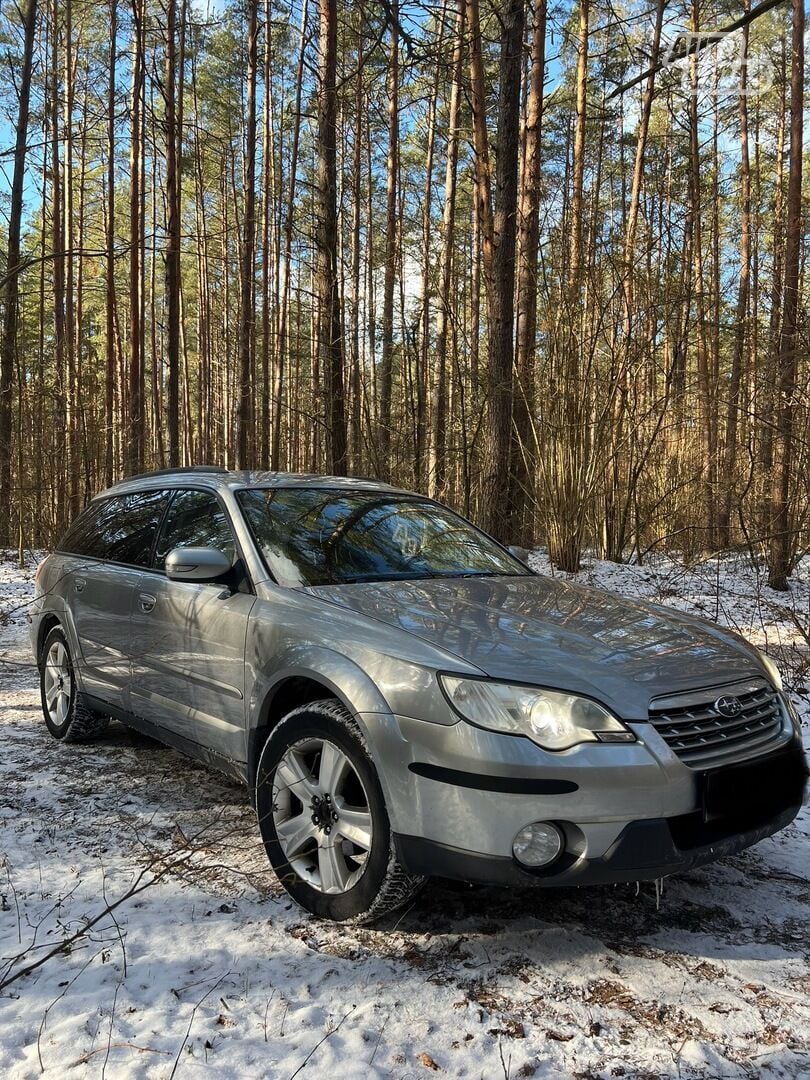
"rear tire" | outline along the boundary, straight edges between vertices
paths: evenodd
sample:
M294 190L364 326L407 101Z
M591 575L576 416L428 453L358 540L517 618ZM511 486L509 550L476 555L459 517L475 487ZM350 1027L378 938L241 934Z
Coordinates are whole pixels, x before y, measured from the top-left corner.
M366 924L407 903L425 879L408 875L397 859L381 786L362 733L350 714L340 703L332 699L314 702L293 710L274 728L260 755L256 783L256 806L260 829L270 863L282 884L299 905L320 918L348 924Z
M40 684L42 708L46 726L53 737L60 741L69 742L87 741L103 734L109 723L109 718L88 708L79 700L73 661L68 641L61 627L56 626L47 634L40 657Z

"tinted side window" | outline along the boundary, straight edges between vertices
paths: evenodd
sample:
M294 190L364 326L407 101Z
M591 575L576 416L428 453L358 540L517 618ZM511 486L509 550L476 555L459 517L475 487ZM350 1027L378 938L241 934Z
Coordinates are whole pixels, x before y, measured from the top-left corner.
M181 490L174 495L162 527L156 548L154 566L163 570L167 554L174 548L194 546L214 548L224 553L233 564L235 553L235 546L232 530L226 514L215 497L207 492L191 490Z
M169 495L165 490L127 495L115 496L92 503L75 521L59 545L59 549L77 555L141 566L148 566L155 535Z
M168 499L168 493L163 490L136 494L117 496L104 501L101 513L95 523L96 537L90 554L98 558L140 566L149 566L152 547L160 521Z
M97 535L97 524L103 512L106 500L91 503L82 512L69 528L57 546L57 550L81 556L91 556Z

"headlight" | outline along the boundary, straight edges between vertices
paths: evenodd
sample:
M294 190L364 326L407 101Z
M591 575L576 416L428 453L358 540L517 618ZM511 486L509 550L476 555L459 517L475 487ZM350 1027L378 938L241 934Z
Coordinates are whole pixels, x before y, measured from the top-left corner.
M772 659L762 651L757 649L760 660L764 667L770 680L776 690L781 692L783 689L783 683L780 672Z
M464 718L481 727L504 733L526 736L546 750L562 750L584 742L633 742L635 737L625 726L598 703L586 698L538 688L511 685L492 680L459 678L440 674L440 682L451 704Z

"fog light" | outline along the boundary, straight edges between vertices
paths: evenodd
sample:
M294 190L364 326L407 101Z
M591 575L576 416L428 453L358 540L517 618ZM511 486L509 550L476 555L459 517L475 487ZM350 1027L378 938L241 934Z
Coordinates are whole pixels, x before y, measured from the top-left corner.
M563 838L559 829L551 823L538 822L527 825L518 832L513 841L513 853L516 859L523 865L535 868L547 865L555 860L561 853L563 846Z

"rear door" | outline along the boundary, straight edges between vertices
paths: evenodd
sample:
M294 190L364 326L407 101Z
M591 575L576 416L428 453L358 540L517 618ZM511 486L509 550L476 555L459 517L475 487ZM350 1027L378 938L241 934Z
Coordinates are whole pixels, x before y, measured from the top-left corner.
M113 706L127 709L130 676L131 616L136 586L143 567L149 565L160 519L168 501L168 494L162 490L108 497L92 504L68 532L59 547L70 554L59 586L71 616L79 650L78 662L84 691Z
M131 710L159 727L237 762L246 761L244 652L248 617L255 601L226 509L212 491L180 488L173 494L158 537L152 570L141 574L134 599L132 622L133 656L131 691ZM165 577L165 557L174 547L209 546L225 553L233 567L224 580L211 584L171 581Z

